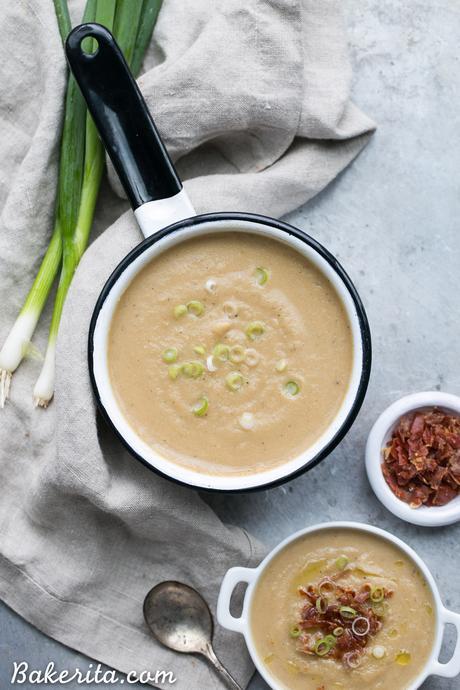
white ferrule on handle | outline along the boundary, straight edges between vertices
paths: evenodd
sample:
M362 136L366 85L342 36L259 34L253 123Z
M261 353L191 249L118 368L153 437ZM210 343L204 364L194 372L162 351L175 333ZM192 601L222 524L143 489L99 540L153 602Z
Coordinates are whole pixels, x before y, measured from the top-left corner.
M457 677L460 673L460 615L444 608L440 611L441 624L443 627L443 634L446 624L451 624L455 626L457 633L457 638L455 648L451 658L448 662L443 663L438 660L434 660L430 673L440 676L450 678Z
M192 205L184 188L177 194L168 198L151 201L141 205L134 212L136 218L144 237L148 237L160 230L174 223L196 215L196 212Z
M254 581L257 575L257 570L248 568L235 567L228 570L224 577L220 590L217 605L217 619L220 625L227 629L244 634L247 628L247 615L245 602L247 593L245 593L245 600L242 615L238 618L233 616L230 612L230 606L231 598L236 586L240 583L250 583Z

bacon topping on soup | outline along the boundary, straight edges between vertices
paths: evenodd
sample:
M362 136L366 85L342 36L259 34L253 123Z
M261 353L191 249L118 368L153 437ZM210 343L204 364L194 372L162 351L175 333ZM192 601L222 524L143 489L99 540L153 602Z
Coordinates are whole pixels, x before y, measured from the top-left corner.
M336 578L325 578L317 584L299 588L299 595L305 598L305 603L301 610L300 619L297 624L291 631L291 636L297 638L299 651L316 656L337 659L347 667L354 668L359 665L361 656L370 640L381 630L387 606L386 600L394 594L391 590L366 582L357 589L343 586L336 581L340 576Z

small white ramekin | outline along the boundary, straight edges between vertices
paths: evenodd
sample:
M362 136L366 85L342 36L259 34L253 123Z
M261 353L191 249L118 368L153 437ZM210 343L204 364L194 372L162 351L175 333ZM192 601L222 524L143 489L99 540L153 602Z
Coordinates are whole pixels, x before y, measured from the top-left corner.
M433 527L451 524L460 520L460 495L444 506L411 508L408 504L396 497L388 485L383 475L381 467L383 458L382 452L391 437L393 430L402 416L413 411L427 409L435 406L447 412L454 413L460 415L460 397L442 392L435 391L431 392L422 392L406 396L389 406L380 416L375 423L369 435L366 447L366 469L369 481L377 497L388 510L398 517L406 521L417 525Z
M285 686L275 679L261 657L257 652L250 624L251 607L253 602L253 596L261 576L275 556L289 544L305 535L340 529L348 529L370 533L397 546L421 571L427 582L433 597L435 612L435 633L432 651L425 665L411 685L405 688L395 688L395 690L417 690L430 675L454 678L460 674L460 615L449 610L443 606L437 586L428 568L412 548L398 538L383 530L369 525L346 521L319 524L302 530L290 536L269 553L257 568L234 567L228 570L222 582L217 605L217 618L220 625L229 630L243 634L250 655L259 673L273 690L285 690ZM439 657L446 624L453 624L457 630L457 639L455 649L451 658L447 663L440 663ZM237 618L230 613L230 601L235 588L240 583L247 583L241 616Z

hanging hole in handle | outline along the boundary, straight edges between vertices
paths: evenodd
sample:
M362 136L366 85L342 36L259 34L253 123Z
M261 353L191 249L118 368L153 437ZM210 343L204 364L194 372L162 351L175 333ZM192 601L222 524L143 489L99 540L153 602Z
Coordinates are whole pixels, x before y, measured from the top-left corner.
M85 57L89 57L94 56L98 53L99 47L98 39L90 36L86 36L88 37L83 38L80 44L81 50Z
M439 658L439 660L442 664L446 664L452 657L454 653L457 639L457 633L456 628L454 624L449 622L445 624L444 635L442 642Z
M240 618L242 614L244 599L245 594L248 586L248 582L239 582L234 589L231 596L230 600L229 609L231 614L236 618Z

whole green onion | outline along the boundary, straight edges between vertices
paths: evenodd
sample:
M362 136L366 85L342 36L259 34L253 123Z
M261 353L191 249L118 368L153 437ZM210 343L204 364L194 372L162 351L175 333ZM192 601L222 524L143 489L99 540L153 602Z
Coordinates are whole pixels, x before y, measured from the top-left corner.
M104 151L91 117L87 111L81 94L72 75L69 79L68 94L67 99L73 98L73 105L69 109L70 113L69 121L65 120L62 144L61 165L63 165L73 183L67 185L60 181L58 214L61 226L62 248L62 268L54 305L46 354L43 366L34 388L34 401L36 406L46 407L54 394L54 367L57 336L65 300L76 268L87 245L104 166ZM96 7L95 21L111 29L113 25L116 4L111 0L97 0ZM76 190L80 183L80 187L78 196ZM83 144L83 151L79 150Z
M35 279L22 308L0 352L0 407L4 407L9 392L12 375L22 360L28 344L32 337L57 273L62 254L62 235L68 225L75 224L78 213L82 185L85 137L85 104L73 77L69 77L66 95L63 128L61 139L58 186L55 223L50 242ZM54 0L59 31L63 42L71 29L70 19L66 0ZM90 0L85 10L84 21L94 20L95 0ZM54 358L50 353L46 367L54 371ZM64 204L68 204L65 220L62 218Z
M87 245L104 166L104 151L91 118L87 113L83 99L72 76L68 78L61 147L55 224L49 245L32 287L0 353L0 407L3 407L8 394L13 373L28 350L30 341L56 275L62 256L62 269L55 302L47 350L42 371L35 387L34 394L36 405L46 406L53 395L54 387L54 359L57 334L65 298L76 267ZM112 29L135 75L139 72L161 4L161 0L87 0L82 22L96 21ZM60 34L63 42L71 29L67 0L53 0ZM95 42L91 40L85 44L85 50L94 48Z

